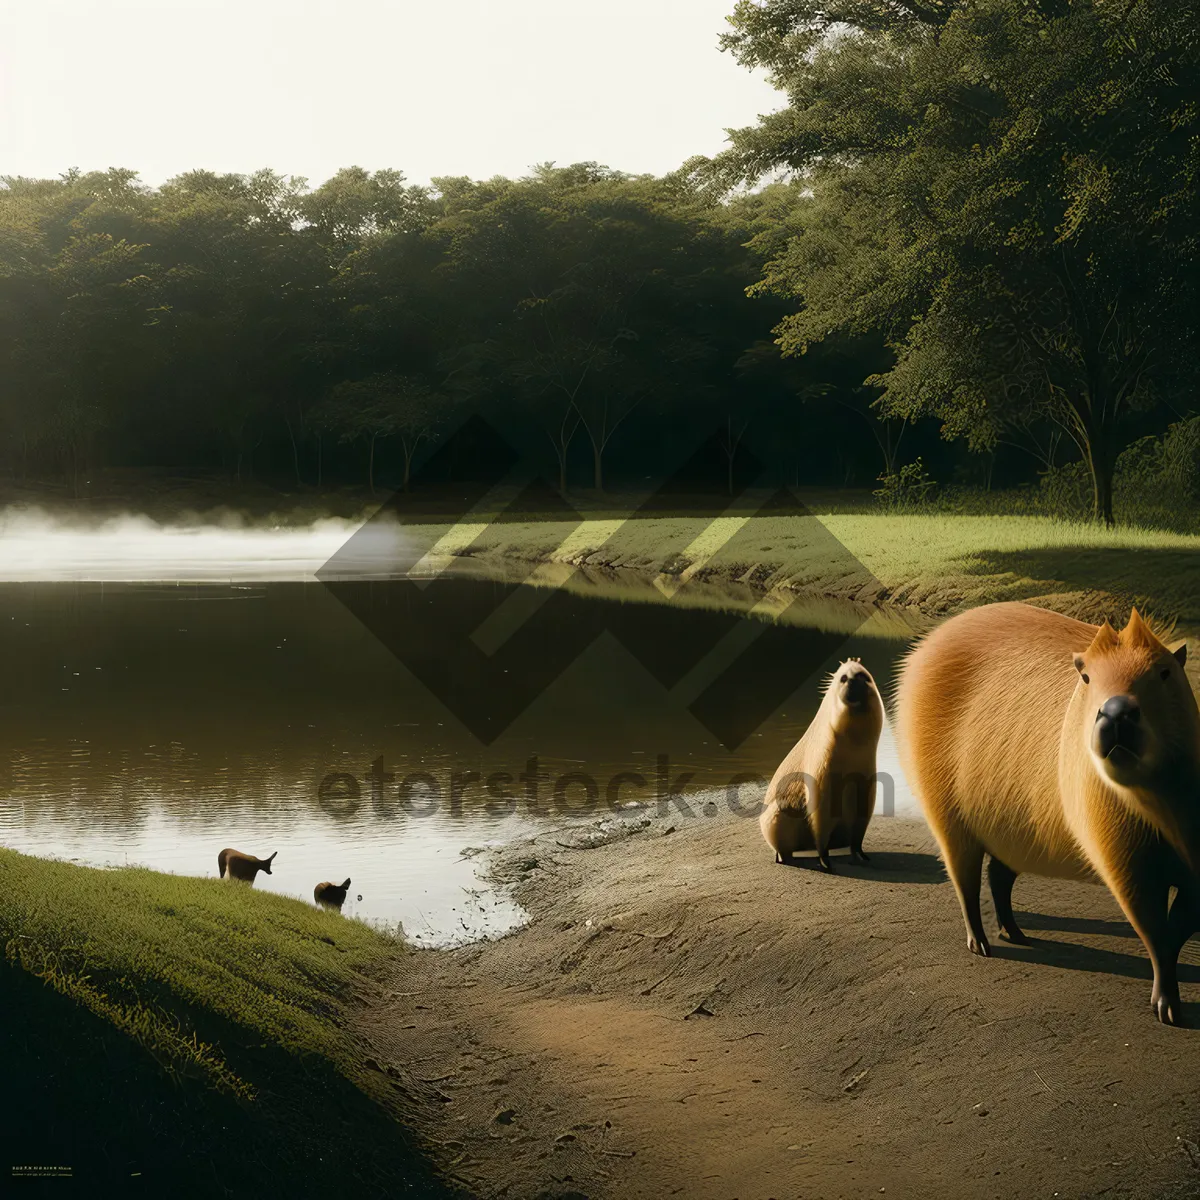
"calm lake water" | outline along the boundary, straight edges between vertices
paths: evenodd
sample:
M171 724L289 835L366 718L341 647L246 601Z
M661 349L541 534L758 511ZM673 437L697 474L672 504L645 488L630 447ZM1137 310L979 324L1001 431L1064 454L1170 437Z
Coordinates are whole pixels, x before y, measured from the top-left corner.
M753 802L753 784L730 792L731 779L769 776L815 712L821 678L842 654L861 655L886 695L907 640L902 630L854 629L862 615L739 613L737 605L647 604L577 587L571 592L473 579L327 584L311 579L253 582L253 563L236 582L51 580L0 583L0 630L8 670L0 705L0 844L93 865L140 864L179 874L215 876L222 846L278 858L256 886L310 900L317 881L353 879L346 915L395 927L417 944L442 945L503 932L523 917L516 904L481 879L483 848L515 841L552 823L569 831L604 818L637 819L625 806L677 791L692 817L672 800L672 820L704 819L704 803ZM879 767L897 777L896 812L913 811L887 731Z

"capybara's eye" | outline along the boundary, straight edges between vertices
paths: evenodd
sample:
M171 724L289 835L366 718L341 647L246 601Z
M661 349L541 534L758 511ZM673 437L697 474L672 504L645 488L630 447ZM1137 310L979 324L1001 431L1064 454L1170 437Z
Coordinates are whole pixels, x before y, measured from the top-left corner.
M840 682L846 683L849 677L845 674L843 674L840 678Z
M1169 668L1164 668L1161 672L1161 678L1166 681L1170 676L1171 673Z
M1081 676L1082 681L1086 684L1090 683L1089 677L1086 673L1082 673Z

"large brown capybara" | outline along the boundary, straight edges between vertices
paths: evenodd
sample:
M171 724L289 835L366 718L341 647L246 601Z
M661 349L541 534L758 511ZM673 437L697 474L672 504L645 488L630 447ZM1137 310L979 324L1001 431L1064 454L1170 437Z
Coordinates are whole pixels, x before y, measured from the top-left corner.
M775 773L768 788L760 821L761 832L776 854L776 863L789 864L795 851L816 850L822 870L832 871L828 850L848 846L854 859L869 862L861 844L875 807L876 753L884 717L882 702L871 673L856 659L847 659L830 675L820 706L810 725Z
M937 840L964 914L970 951L986 957L991 950L982 926L979 894L984 853L990 854L988 877L1002 936L1018 944L1026 941L1013 916L1010 894L1019 872L1104 881L1148 950L1153 970L1152 1006L1161 1022L1181 1023L1176 963L1181 948L1200 923L1200 710L1184 672L1186 645L1169 650L1135 610L1119 635L1108 622L1098 627L1018 602L977 607L948 621L918 643L905 662L897 693L897 732L906 771Z

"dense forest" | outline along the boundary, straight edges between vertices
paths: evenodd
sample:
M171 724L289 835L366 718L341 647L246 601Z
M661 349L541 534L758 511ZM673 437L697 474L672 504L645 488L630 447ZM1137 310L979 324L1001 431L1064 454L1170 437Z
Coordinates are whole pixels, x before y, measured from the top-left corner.
M748 66L767 68L781 93L781 110L732 135L729 150L714 160L694 159L665 177L633 176L595 164L541 165L521 180L448 178L413 187L399 171L346 168L319 186L266 169L247 176L196 170L150 188L132 170L70 171L55 181L5 177L0 192L0 467L19 480L55 479L79 495L89 472L106 466L225 471L233 483L259 477L289 487L407 488L413 465L471 413L479 413L538 461L560 488L622 488L662 473L701 437L714 439L713 486L730 490L748 452L781 482L808 487L942 487L1083 489L1092 515L1112 522L1122 473L1169 481L1186 500L1200 488L1200 437L1190 373L1196 350L1200 61L1197 5L1159 0L743 0L723 46Z

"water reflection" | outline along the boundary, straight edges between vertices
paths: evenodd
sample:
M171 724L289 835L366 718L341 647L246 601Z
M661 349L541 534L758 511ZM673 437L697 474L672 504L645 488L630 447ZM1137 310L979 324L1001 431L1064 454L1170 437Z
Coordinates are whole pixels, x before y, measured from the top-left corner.
M481 882L477 847L520 839L549 821L578 824L580 812L603 817L608 802L656 801L661 778L684 798L719 790L738 775L768 776L815 711L817 678L795 679L793 694L731 750L695 712L706 682L689 670L655 668L734 636L752 619L711 605L683 613L663 606L644 646L619 635L632 601L586 594L586 580L571 604L541 605L538 639L573 630L601 609L595 636L520 705L512 705L501 733L483 740L459 718L454 694L431 695L428 673L446 658L406 666L331 590L316 582L229 584L0 583L0 632L4 633L8 685L0 699L0 842L24 851L99 864L139 863L182 874L217 875L216 853L226 845L261 856L278 851L272 876L260 875L257 886L306 898L318 881L354 879L344 914L402 927L414 942L434 944L501 932L521 917L514 903ZM527 602L532 589L483 580L439 580L439 605L484 614ZM846 650L862 656L887 696L905 630L868 624ZM759 672L780 661L789 639L817 636L821 624L804 625L791 610L759 657ZM900 775L889 733L885 731L879 768ZM898 812L912 807L902 782L897 789ZM403 630L407 610L392 600L397 629ZM747 668L744 686L762 676ZM500 673L487 686L506 687ZM519 650L537 654L537 640Z

